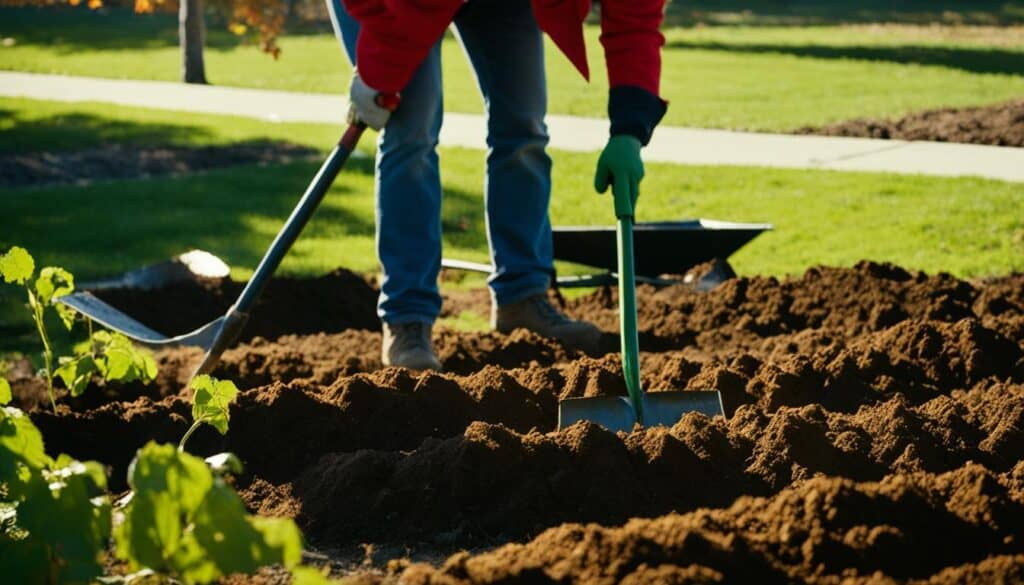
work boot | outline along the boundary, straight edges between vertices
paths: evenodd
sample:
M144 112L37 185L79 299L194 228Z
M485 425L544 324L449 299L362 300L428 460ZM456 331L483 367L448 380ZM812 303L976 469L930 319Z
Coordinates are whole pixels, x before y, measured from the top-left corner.
M432 325L422 322L414 322L398 324L391 324L383 322L382 362L386 366L404 367L413 370L434 370L439 371L443 368L437 357L430 337Z
M588 322L570 319L553 306L544 293L539 293L518 302L505 305L492 304L492 328L503 333L509 333L517 328L524 328L549 338L557 339L570 348L579 350L591 356L597 356L600 351L601 331L594 325Z

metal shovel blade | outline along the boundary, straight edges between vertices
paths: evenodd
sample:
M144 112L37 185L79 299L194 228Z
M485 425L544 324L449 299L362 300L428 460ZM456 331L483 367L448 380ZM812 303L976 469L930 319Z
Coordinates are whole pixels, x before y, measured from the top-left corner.
M153 330L88 292L78 292L60 297L57 301L85 315L94 321L112 330L117 331L142 344L153 347L176 345L196 346L209 350L222 328L226 317L223 316L189 333L173 337L169 337Z
M707 391L683 391L647 392L642 395L644 417L642 423L644 427L659 426L672 426L688 412L699 412L709 417L724 415L720 392L713 390ZM586 398L574 398L559 402L558 429L564 429L582 420L588 420L613 432L623 431L630 432L638 421L636 413L627 396L602 396Z

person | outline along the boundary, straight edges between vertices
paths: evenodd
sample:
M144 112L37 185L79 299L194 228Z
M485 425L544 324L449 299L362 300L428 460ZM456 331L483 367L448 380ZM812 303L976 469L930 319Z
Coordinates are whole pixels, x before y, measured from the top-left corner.
M431 328L442 307L437 282L441 259L441 186L436 148L443 115L441 60L441 38L450 24L470 61L484 101L487 121L487 146L485 192L486 227L493 269L488 281L492 296L491 327L503 333L522 327L593 355L599 351L601 332L593 324L568 318L550 303L547 294L553 272L552 234L548 211L551 192L551 160L545 150L548 140L545 118L547 103L543 38L545 32L585 78L590 79L582 27L591 7L587 0L327 0L334 28L355 70L349 88L350 116L380 131L376 163L376 244L383 275L377 311L383 323L382 363L419 370L442 368L431 341ZM601 33L609 80L610 137L598 161L594 184L597 191L629 192L634 203L644 171L640 153L668 105L658 95L663 37L660 32L665 0L601 0Z

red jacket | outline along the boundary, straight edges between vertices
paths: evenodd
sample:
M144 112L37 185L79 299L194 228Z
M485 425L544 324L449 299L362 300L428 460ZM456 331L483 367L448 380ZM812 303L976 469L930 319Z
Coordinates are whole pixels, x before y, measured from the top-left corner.
M357 45L357 62L361 78L371 87L385 93L401 92L429 51L452 21L464 0L343 0L349 12L362 26ZM605 51L610 87L635 86L657 95L661 68L660 51L665 39L659 31L665 0L602 0L601 5L601 42ZM549 36L586 79L589 75L582 25L591 7L591 0L532 0L534 14L540 28Z

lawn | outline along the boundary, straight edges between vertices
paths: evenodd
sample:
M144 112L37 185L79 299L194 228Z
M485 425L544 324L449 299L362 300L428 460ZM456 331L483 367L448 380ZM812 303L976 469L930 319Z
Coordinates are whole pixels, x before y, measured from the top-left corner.
M1024 185L968 178L956 179L864 173L649 164L640 205L643 220L674 219L698 216L741 221L767 221L778 226L734 257L741 273L782 274L798 272L815 263L848 264L865 257L933 271L944 270L963 276L999 274L1024 268ZM60 186L0 191L0 216L11 219L0 236L0 245L24 244L46 261L62 264L86 277L115 272L198 245L222 255L244 275L257 260L318 164L301 162L280 166L226 169L187 177L98 182L87 186ZM184 122L176 113L96 104L72 104L0 99L0 148L67 150L86 148L99 143L203 145L277 139L325 148L334 140L337 129L318 125L270 124L234 117L191 115ZM365 153L346 169L293 253L284 262L285 271L311 275L341 264L363 272L375 269L372 238L373 212L371 161ZM486 259L481 211L482 151L441 148L445 188L446 245L451 254L476 260ZM609 200L592 193L591 174L596 154L556 152L552 214L555 224L608 224L614 221Z
M1024 33L1021 28L828 25L810 27L750 26L667 28L662 94L672 103L665 123L701 127L783 130L865 116L891 116L925 108L992 103L1024 95ZM0 37L12 40L0 48L0 69L109 77L166 80L177 80L179 63L174 17L167 15L136 16L119 11L0 9ZM319 92L344 92L349 70L337 41L328 33L295 34L282 37L283 56L276 62L212 24L206 63L210 80L221 85ZM604 116L606 84L597 26L586 29L594 81L589 88L549 42L547 58L551 112L596 117ZM449 36L443 45L447 111L478 112L482 107L473 76L459 45Z
M1024 270L1024 185L969 178L957 179L846 172L649 164L639 208L641 221L699 217L773 223L777 229L759 237L730 260L741 274L796 274L815 264L850 265L863 257L967 277L993 275ZM83 278L112 274L197 247L217 253L234 266L236 278L247 278L319 164L314 161L272 166L235 167L190 176L94 182L90 185L0 189L0 217L4 218L0 250L15 244L27 247L41 263L62 265ZM325 149L335 141L338 129L322 125L269 124L243 118L197 115L95 104L70 104L0 98L0 153L89 149L99 144L158 145L217 145L259 140L289 141ZM284 273L316 275L340 266L367 273L377 270L373 241L372 140L364 139L362 152L351 161L281 268ZM444 204L445 254L479 262L487 259L482 213L483 153L477 150L441 148L445 195ZM555 225L593 225L614 223L610 200L594 195L590 178L596 154L555 152L553 214ZM15 298L0 299L0 349L24 348L25 319ZM12 291L0 286L0 297Z

